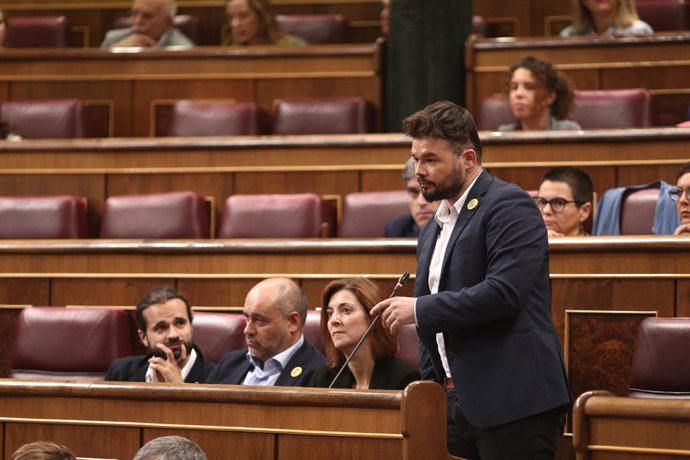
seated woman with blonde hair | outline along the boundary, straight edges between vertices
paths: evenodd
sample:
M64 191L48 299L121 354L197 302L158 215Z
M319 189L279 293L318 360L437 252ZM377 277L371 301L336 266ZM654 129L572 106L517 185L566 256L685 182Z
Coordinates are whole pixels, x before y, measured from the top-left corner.
M574 20L572 24L561 31L560 35L564 37L583 35L610 34L625 35L648 34L653 32L651 26L639 18L635 4L635 0L572 0L573 6Z
M504 90L508 98L510 110L517 122L498 126L498 131L533 130L578 130L582 128L575 122L566 119L574 100L574 93L566 77L558 72L551 64L531 56L527 56L511 67L506 76Z
M327 359L327 365L316 372L311 386L320 387L328 387L370 324L373 319L369 312L382 298L379 290L374 283L364 278L352 278L333 281L326 286L322 295L321 328ZM370 333L349 363L347 368L334 384L333 388L386 389L402 389L410 383L421 378L418 370L406 363L394 358L397 350L397 342L395 337L377 321Z
M225 6L227 19L230 33L224 45L239 45L243 46L254 45L304 46L307 44L302 38L280 32L276 21L270 10L269 0L226 0Z

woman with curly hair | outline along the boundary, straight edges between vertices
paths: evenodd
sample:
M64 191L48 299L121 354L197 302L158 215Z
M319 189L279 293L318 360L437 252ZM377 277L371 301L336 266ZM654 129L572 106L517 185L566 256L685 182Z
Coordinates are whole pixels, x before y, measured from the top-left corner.
M550 63L529 56L524 58L510 69L506 76L505 91L508 98L511 111L517 122L498 126L498 131L529 130L578 130L582 128L575 122L565 119L572 105L574 98L574 94L567 79L555 70Z
M322 295L321 330L328 363L315 374L312 386L319 387L328 387L373 320L370 314L371 308L384 298L377 287L371 280L359 277L332 281L325 288ZM406 385L420 378L418 370L406 363L395 358L398 345L395 337L378 320L360 348L349 363L347 368L334 384L333 388L386 389L404 389Z
M647 34L653 33L651 26L639 18L635 4L635 0L572 0L574 20L572 24L561 31L560 35L565 37L581 35L612 34L625 35Z

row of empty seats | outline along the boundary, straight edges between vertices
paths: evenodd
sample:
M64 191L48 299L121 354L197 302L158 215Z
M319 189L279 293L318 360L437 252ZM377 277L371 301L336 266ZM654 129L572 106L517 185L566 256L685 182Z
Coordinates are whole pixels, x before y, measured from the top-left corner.
M226 198L217 232L213 235L212 206L205 198L191 191L141 195L113 196L105 200L99 236L103 238L197 239L215 236L219 238L313 238L335 236L350 238L374 238L383 236L386 223L409 212L407 193L401 191L364 192L351 193L345 196L340 211L337 203L315 194L234 195ZM72 196L45 196L41 197L0 197L0 239L75 239L88 237L85 199ZM620 234L639 235L652 234L660 188L644 188L624 193L620 208Z
M573 108L567 118L576 122L584 129L644 128L657 125L658 113L657 103L653 95L643 88L607 90L591 90L575 91L575 100ZM511 113L507 98L497 95L482 99L481 105L477 119L477 126L479 130L496 130L499 125L513 123L515 119Z
M96 308L28 307L21 311L18 318L11 363L11 378L53 378L89 380L102 380L111 362L115 359L133 354L132 339L135 335L130 325L131 319L127 311L118 309ZM241 313L231 313L195 311L193 320L194 332L194 341L200 348L205 356L217 363L227 351L245 348L244 332L245 320ZM418 366L418 338L414 326L403 327L398 337L399 349L397 356L414 366ZM323 353L324 348L321 336L319 311L309 310L304 330L305 339Z
M168 126L161 135L172 136L237 135L257 135L269 133L277 135L308 134L351 134L372 133L375 128L373 107L361 97L346 98L308 99L278 99L274 101L272 117L265 114L255 103L227 101L178 101L172 105ZM90 137L92 130L88 117L86 104L80 100L67 99L63 100L27 100L1 102L0 107L0 117L11 124L15 133L26 139L79 138Z

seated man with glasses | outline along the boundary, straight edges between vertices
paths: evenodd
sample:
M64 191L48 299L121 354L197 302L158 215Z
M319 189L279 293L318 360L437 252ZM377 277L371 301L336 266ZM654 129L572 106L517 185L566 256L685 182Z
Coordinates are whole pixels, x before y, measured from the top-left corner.
M677 178L677 187L673 189L669 190L669 195L673 201L675 201L681 223L681 225L676 228L674 235L690 235L690 161L680 168Z
M540 210L548 232L548 237L577 236L587 235L584 229L584 223L589 217L592 211L593 201L593 186L590 177L583 171L574 167L557 167L547 172L542 178L535 202Z
M148 47L193 46L194 44L189 38L173 26L173 20L176 14L177 7L174 0L134 0L130 13L130 27L112 30L107 33L100 48L129 47Z

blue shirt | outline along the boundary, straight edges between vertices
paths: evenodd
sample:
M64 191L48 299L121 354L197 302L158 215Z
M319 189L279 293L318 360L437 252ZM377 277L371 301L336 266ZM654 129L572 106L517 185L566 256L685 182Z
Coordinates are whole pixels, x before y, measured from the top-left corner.
M247 358L252 365L252 369L247 374L243 382L244 385L252 385L273 386L284 368L292 357L304 342L304 337L302 334L299 340L293 345L280 353L269 359L262 365L261 361L257 359L247 352Z

